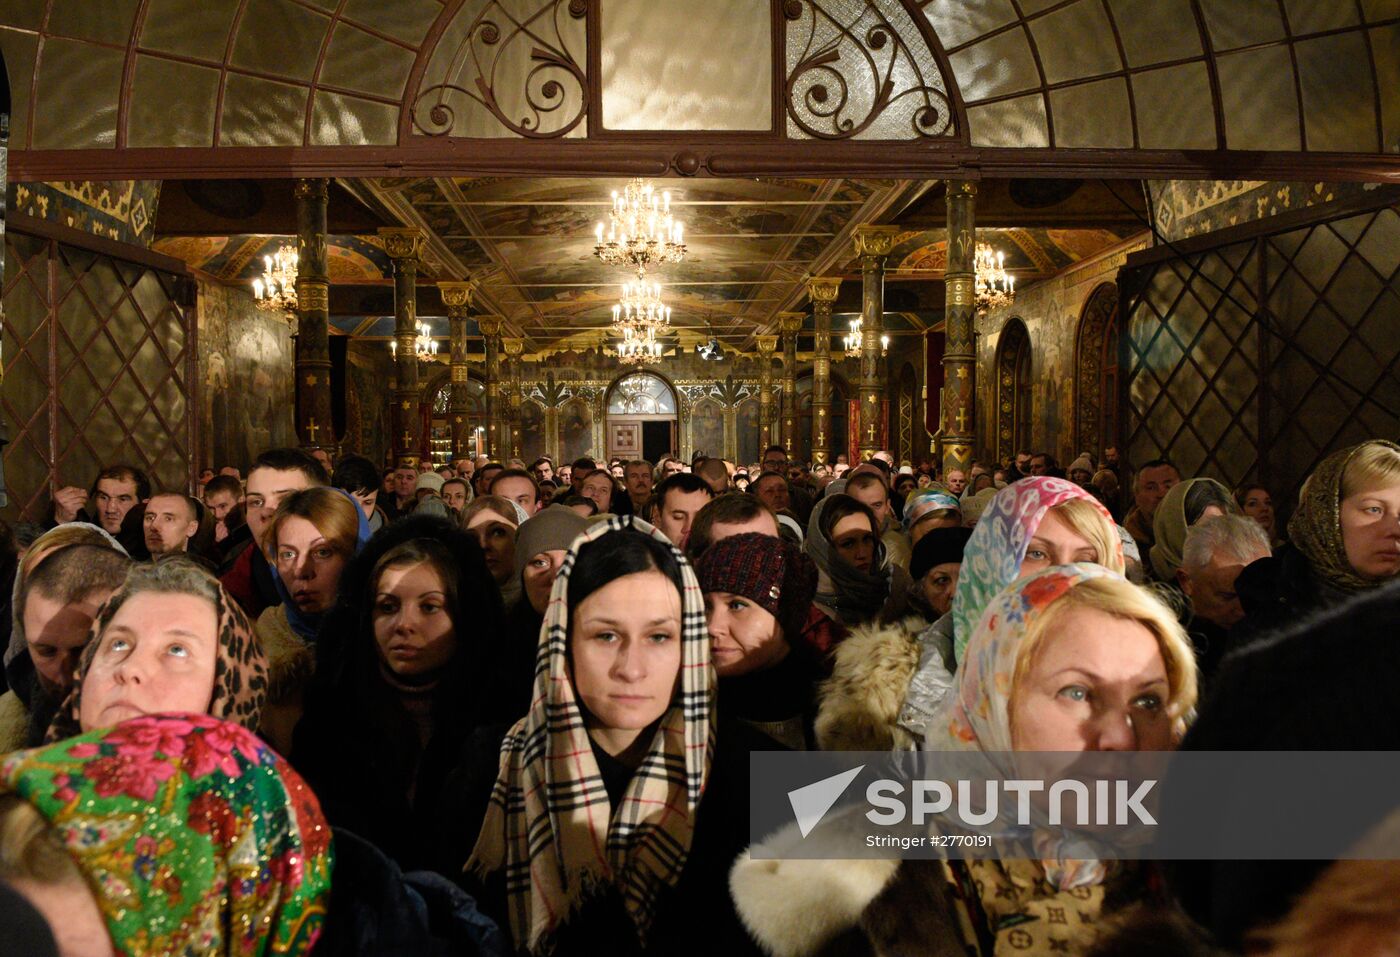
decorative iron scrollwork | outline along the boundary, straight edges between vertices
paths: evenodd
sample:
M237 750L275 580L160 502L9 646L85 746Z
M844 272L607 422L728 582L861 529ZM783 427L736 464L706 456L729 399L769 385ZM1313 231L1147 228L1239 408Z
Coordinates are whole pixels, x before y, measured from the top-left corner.
M916 52L905 38L919 36L912 22L900 29L891 19L895 6L873 0L785 0L782 11L789 22L787 45L790 68L784 89L788 116L801 131L814 138L832 140L854 138L869 130L879 139L936 138L955 134L954 114L944 79L928 51ZM891 15L880 9L890 5ZM899 129L907 121L909 130Z
M475 101L514 134L530 138L553 138L567 135L584 119L587 109L587 73L569 49L560 18L584 19L588 10L587 0L544 0L530 15L517 15L497 0L493 0L478 13L451 55L446 81L424 88L413 101L412 121L415 131L431 136L451 135L458 122L458 110ZM520 113L510 114L502 103L503 84L521 83L523 102ZM529 68L522 77L518 71L505 72L519 59L521 49L528 49ZM572 103L578 104L572 115L560 114Z

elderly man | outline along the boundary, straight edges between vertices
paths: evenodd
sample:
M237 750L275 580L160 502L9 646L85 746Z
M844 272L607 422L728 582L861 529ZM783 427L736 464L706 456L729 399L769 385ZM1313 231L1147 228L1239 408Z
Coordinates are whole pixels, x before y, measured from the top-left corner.
M1188 629L1196 648L1203 675L1210 676L1228 648L1228 630L1244 618L1244 611L1235 588L1236 581L1246 566L1272 554L1268 536L1257 522L1247 516L1221 515L1198 522L1187 530L1183 546L1183 563L1177 573L1177 582L1190 603Z
M950 469L945 474L944 483L948 490L955 495L961 495L967 486L968 479L966 473L958 469Z
M1138 469L1133 482L1134 506L1125 518L1123 524L1138 544L1142 554L1146 557L1155 541L1153 530L1153 520L1157 507L1172 487L1181 481L1181 475L1175 465L1166 459L1156 459L1146 463Z

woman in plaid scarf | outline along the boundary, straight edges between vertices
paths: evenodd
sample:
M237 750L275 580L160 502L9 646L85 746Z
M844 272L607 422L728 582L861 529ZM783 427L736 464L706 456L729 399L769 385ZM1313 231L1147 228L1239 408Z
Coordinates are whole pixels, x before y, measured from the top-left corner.
M745 840L746 793L710 775L715 747L714 682L702 595L693 572L680 551L650 525L631 516L616 516L580 535L563 561L553 586L540 639L532 709L507 735L491 800L468 869L484 882L478 893L485 909L508 927L520 953L589 954L756 952L738 924L727 894L727 867Z

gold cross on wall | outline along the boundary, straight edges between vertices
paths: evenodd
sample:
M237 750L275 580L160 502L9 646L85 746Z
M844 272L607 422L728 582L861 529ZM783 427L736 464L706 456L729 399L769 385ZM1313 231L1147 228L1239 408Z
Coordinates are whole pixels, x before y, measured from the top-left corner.
M318 428L314 417L309 420L306 430L310 437L310 441L314 444L316 441L316 435Z
M965 433L966 427L967 413L966 408L960 408L957 413L956 420L958 432L961 434Z

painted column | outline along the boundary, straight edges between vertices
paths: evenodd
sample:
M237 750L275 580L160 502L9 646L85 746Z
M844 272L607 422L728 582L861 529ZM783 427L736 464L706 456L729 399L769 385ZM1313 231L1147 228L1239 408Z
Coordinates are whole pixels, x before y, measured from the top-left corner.
M416 467L421 460L426 439L419 409L420 400L419 361L415 353L416 323L416 271L424 239L421 230L411 227L379 228L386 253L394 262L396 363L397 387L394 393L391 419L392 427L392 446L398 464Z
M759 445L760 459L764 450L773 443L773 402L772 389L773 379L772 360L777 347L777 336L757 336L755 340L759 356L760 390L760 409L759 422L760 428Z
M485 413L486 417L485 452L487 458L494 461L502 457L503 442L502 405L500 388L501 370L500 345L503 320L498 317L480 316L477 322L483 335L485 346Z
M891 250L898 226L857 226L854 232L855 250L861 259L862 275L862 326L861 371L859 387L859 421L860 457L866 461L877 451L884 435L883 410L884 389L881 335L883 331L883 287L885 260Z
M520 457L521 453L520 440L520 431L522 393L523 339L509 338L503 340L503 347L508 357L508 371L509 379L506 400L508 419L506 430L506 440L511 456Z
M841 280L837 277L817 277L808 281L808 292L813 304L814 332L814 347L812 401L813 412L811 445L813 463L828 463L830 459L831 383L830 376L831 320L833 305L838 293Z
M949 181L947 188L947 225L948 247L945 287L946 346L943 358L944 382L941 425L944 469L970 470L974 447L976 368L974 341L975 303L974 293L976 236L975 229L976 184L969 181Z
M467 323L475 284L471 282L444 282L437 283L448 314L450 333L450 388L448 414L453 460L471 457L472 429L469 416Z
M298 323L295 351L295 371L297 387L296 416L297 431L303 448L336 448L332 422L331 363L329 352L329 322L326 232L327 210L327 180L318 179L299 179L294 189L298 228L297 319Z
M799 312L779 312L778 317L782 338L782 399L781 442L790 459L795 455L796 445L797 401L796 390L797 338L806 316Z

